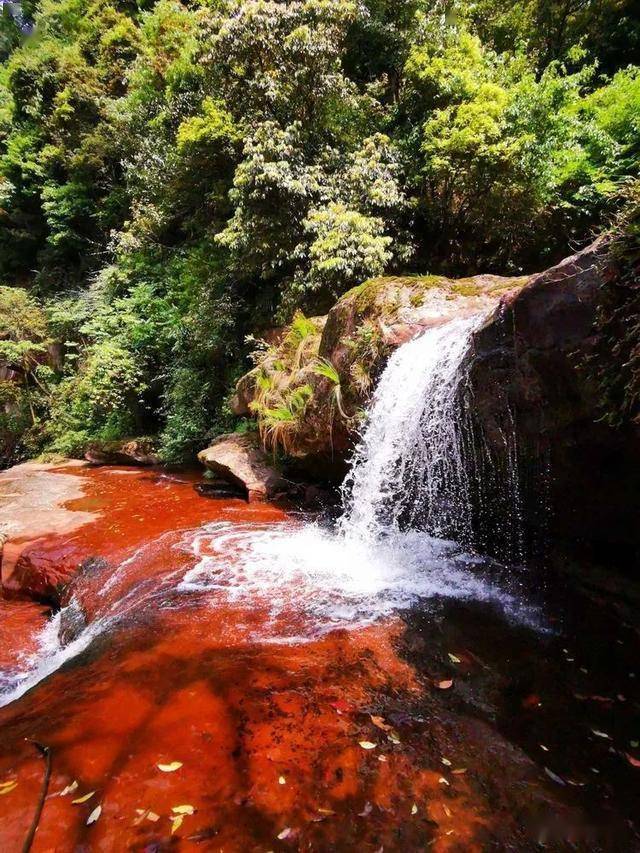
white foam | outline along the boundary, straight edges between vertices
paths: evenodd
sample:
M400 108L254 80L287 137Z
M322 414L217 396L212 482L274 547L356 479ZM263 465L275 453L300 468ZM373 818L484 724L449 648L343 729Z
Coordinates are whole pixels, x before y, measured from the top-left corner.
M214 607L221 597L240 606L266 607L271 615L271 622L262 629L261 639L275 635L285 638L287 613L297 612L304 620L307 639L337 627L355 628L371 624L392 613L433 598L455 598L491 601L511 617L531 619L531 612L521 605L517 588L511 591L487 578L489 563L465 552L455 543L430 537L419 531L409 530L374 541L346 533L332 531L315 524L295 525L291 523L260 525L219 522L205 528L192 539L183 543L197 558L197 565L187 572L178 589L184 592L209 591Z

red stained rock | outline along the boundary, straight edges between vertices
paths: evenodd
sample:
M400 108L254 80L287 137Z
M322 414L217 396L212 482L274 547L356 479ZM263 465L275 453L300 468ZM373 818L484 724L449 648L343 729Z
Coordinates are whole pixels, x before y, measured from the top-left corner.
M261 449L253 436L236 434L229 434L218 437L209 447L198 454L199 461L207 468L229 482L246 489L249 502L265 500L283 488L283 479L271 463L266 453Z

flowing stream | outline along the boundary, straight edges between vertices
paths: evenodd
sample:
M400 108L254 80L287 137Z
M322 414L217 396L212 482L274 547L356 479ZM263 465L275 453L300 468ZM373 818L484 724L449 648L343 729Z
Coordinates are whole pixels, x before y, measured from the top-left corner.
M62 470L52 477L77 477L84 497L65 502L65 524L76 512L83 521L73 532L37 539L25 552L35 568L68 567L72 581L60 610L51 617L37 603L0 601L0 844L8 851L21 849L42 786L43 768L32 741L50 746L54 768L34 850L223 850L424 850L536 849L539 838L596 849L588 833L595 814L620 849L629 849L629 826L639 804L625 773L638 773L625 757L635 741L637 635L614 613L574 595L575 628L561 634L556 616L529 603L516 569L485 558L471 550L470 432L465 369L481 315L426 331L393 354L376 389L344 489L344 513L336 523L313 522L267 504L201 497L193 488L200 474L108 468ZM608 813L611 780L617 780L616 813ZM586 638L585 623L603 640Z
M469 540L469 486L465 451L465 418L460 393L465 378L461 368L482 315L436 327L398 349L390 360L376 390L360 443L354 454L351 472L343 488L345 509L336 526L288 521L274 525L228 519L211 523L141 546L105 578L90 616L86 616L76 595L41 632L36 653L31 653L16 671L0 673L0 706L12 702L73 657L86 650L95 639L169 597L206 593L213 608L222 603L262 608L265 616L250 634L254 641L297 642L313 639L333 629L363 627L419 601L448 597L491 601L509 615L533 624L536 612L522 600L514 575L499 565L470 553L459 542ZM140 581L134 568L146 565L150 549L188 556L190 567ZM293 595L298 616L291 620ZM78 630L62 630L67 625L78 626Z

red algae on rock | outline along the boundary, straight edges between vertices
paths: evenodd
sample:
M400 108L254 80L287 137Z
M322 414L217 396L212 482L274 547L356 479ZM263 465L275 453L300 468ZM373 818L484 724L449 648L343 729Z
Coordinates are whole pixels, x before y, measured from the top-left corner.
M555 785L528 753L478 716L467 694L486 669L461 650L455 665L441 640L424 641L407 620L391 614L354 628L343 618L319 631L310 629L308 581L301 577L282 599L239 594L244 568L226 579L223 566L237 559L238 540L227 533L235 526L263 530L296 523L274 506L199 497L191 474L80 468L62 474L81 483L84 494L65 505L70 512L92 513L92 519L71 532L44 537L32 552L73 572L82 563L67 593L68 604L40 634L40 654L56 665L38 671L0 712L0 782L17 781L0 799L0 846L9 851L20 849L32 820L43 779L44 766L31 740L51 748L52 778L33 847L34 851L221 850L226 853L275 850L396 850L481 851L489 848L533 850L542 829L559 840L588 838L588 820L562 786ZM32 602L3 602L14 630L13 651L34 655L34 634L22 624L25 608L33 608L34 626L42 627L42 607ZM207 586L184 580L216 550ZM437 680L454 671L451 690L438 690ZM67 634L67 645L48 633L56 627ZM480 706L486 686L475 687ZM60 646L52 657L45 641ZM201 531L223 531L209 540ZM65 614L79 621L65 626Z

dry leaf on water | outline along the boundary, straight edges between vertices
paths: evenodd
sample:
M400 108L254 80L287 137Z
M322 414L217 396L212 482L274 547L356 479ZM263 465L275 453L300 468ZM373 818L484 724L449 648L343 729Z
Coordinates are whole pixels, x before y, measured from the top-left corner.
M78 783L75 779L71 784L67 786L60 792L59 796L65 796L76 791L78 787Z
M91 813L86 821L86 825L90 825L96 822L99 818L101 814L103 808L99 804Z
M359 743L360 747L366 750L371 750L376 748L377 744L372 742L366 741L360 741Z
M292 832L291 828L290 827L286 827L278 834L277 838L280 840L284 840L290 836Z
M443 690L450 689L453 685L453 680L443 680L437 683L438 688Z
M286 783L286 779L282 774L280 777L279 775L278 783L281 785L285 785Z
M92 791L76 799L72 800L73 805L74 804L81 804L87 802L90 798L94 796L95 792L96 791Z
M178 815L172 818L171 831L172 836L179 828L182 824L184 819L184 815Z
M457 664L461 663L462 662L460 658L459 658L455 655L451 653L448 653L448 656L452 663Z
M165 773L174 772L179 769L183 766L182 762L175 761L168 764L161 763L157 764L158 769Z
M172 812L177 815L194 815L195 809L191 804L185 804L172 807Z
M545 767L544 769L547 776L557 783L563 786L565 785L565 781L559 776L549 769L550 768Z
M188 803L183 806L172 806L171 811L175 814L193 814L195 811L194 807Z
M413 815L417 814L418 810L417 804L415 803L413 803L411 810L411 814Z
M386 723L383 717L379 716L370 715L370 719L375 726L384 731L387 732L392 730L392 726Z
M5 783L0 787L0 795L4 795L12 792L16 788L18 784L17 780Z

